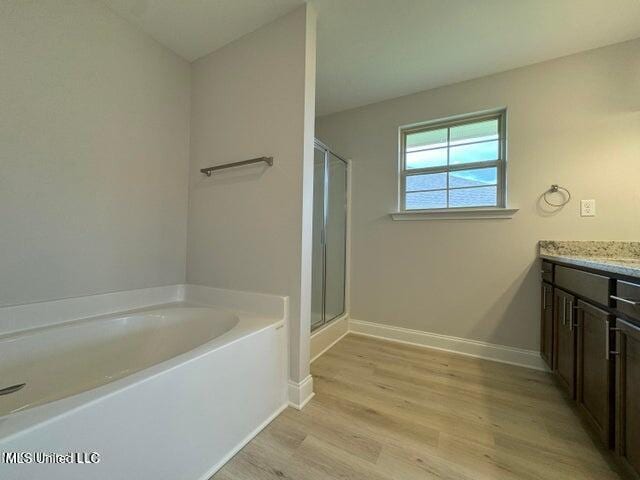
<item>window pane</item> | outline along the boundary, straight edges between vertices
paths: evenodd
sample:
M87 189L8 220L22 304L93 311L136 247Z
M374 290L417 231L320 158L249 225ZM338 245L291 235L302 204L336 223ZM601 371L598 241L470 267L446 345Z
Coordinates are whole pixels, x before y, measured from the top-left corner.
M406 177L406 191L409 192L419 190L430 190L443 189L447 188L447 173L434 173L436 174L412 175Z
M488 206L497 206L497 186L492 186L490 187L468 188L469 189L451 190L449 192L449 207L465 207Z
M443 166L447 164L447 148L438 148L440 149L412 152L407 152L406 157L406 170L412 169L439 166Z
M496 160L499 158L499 141L492 141L454 147L450 148L450 165L460 164Z
M498 133L498 119L493 119L484 121L466 124L454 127L451 128L450 141L452 146L457 144L487 140L496 140L499 138Z
M423 209L446 208L447 204L446 195L446 190L439 190L437 191L423 192L407 193L405 199L405 209L408 210Z
M447 128L442 129L432 130L408 134L406 137L406 148L407 152L420 149L440 147L446 146L447 138Z
M445 120L437 124L429 124L418 127L426 130L420 131L407 129L403 132L404 156L402 193L405 210L420 210L479 207L497 207L499 199L503 201L504 179L500 174L504 161L504 139L500 130L504 117L501 112L493 116L481 114L462 123L457 120Z
M491 168L471 169L470 170L454 171L449 173L449 188L472 187L477 187L489 185L497 185L497 167L489 167Z

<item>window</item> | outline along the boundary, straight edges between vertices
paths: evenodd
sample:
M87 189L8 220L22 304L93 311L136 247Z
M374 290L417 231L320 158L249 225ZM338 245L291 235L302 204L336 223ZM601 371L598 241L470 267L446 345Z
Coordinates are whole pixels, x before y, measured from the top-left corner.
M505 207L505 111L495 113L476 115L462 119L441 121L401 129L400 207L402 211L486 207Z

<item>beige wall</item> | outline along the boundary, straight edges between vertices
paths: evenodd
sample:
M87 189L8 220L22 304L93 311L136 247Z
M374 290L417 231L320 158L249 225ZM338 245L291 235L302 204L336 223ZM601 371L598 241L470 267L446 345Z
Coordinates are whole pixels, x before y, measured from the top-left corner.
M82 0L52 0L33 2L11 0L0 2L0 231L0 306L184 282L185 274L188 165L188 142L190 71L189 64L135 29L99 2Z
M225 288L280 294L290 296L290 334L291 378L297 381L308 376L310 299L310 265L311 185L313 162L313 139L315 68L315 19L306 6L301 8L195 62L192 73L191 166L187 277L189 282ZM262 156L274 156L274 167L254 166L217 173L209 179L199 172L200 168Z
M536 242L540 239L601 239L638 240L640 233L640 39L547 62L323 117L317 120L318 137L346 157L353 158L351 301L351 318L536 350L539 342L539 266L536 260ZM397 205L398 126L505 106L508 110L508 205L521 209L512 220L476 220L395 222L388 215ZM545 214L539 207L538 196L554 182L569 188L574 200L557 214ZM597 199L597 217L579 217L579 199Z

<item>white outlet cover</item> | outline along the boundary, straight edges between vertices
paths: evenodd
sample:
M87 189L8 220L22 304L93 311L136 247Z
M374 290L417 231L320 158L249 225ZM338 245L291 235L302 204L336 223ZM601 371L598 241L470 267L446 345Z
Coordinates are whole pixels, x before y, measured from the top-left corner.
M596 215L596 203L594 199L590 199L586 200L581 200L581 216L586 217L592 217Z

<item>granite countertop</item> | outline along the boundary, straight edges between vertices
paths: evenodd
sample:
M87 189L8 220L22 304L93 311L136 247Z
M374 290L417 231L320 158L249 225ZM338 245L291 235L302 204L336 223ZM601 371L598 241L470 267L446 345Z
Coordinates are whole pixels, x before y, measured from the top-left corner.
M566 264L601 270L607 272L636 277L640 277L640 242L602 241L539 241L539 254L540 258L561 262Z

